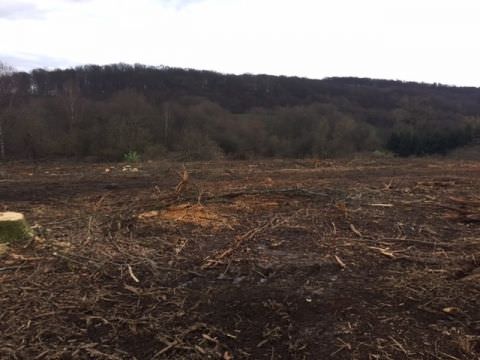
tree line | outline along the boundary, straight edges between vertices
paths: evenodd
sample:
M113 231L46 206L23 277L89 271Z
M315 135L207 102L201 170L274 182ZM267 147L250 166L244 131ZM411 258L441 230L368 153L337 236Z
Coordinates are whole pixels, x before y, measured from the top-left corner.
M239 159L254 157L328 157L385 149L402 156L442 153L471 142L480 135L480 89L394 81L352 78L329 78L320 80L262 75L232 75L186 69L119 64L103 66L90 65L60 70L35 69L29 73L19 72L3 64L0 68L0 157L4 159L87 158L102 160L120 160L128 152L135 152L146 158L173 156L186 160L212 159L226 156Z

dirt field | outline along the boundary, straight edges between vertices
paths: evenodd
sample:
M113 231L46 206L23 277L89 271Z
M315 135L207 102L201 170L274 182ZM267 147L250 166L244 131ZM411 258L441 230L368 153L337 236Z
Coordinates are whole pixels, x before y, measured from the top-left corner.
M129 167L119 164L3 164L0 182L0 210L23 211L37 235L28 243L0 247L0 359L438 359L480 359L480 161L365 159L349 161L287 161L187 163L188 187L180 186L175 195L182 165L163 162L143 163Z

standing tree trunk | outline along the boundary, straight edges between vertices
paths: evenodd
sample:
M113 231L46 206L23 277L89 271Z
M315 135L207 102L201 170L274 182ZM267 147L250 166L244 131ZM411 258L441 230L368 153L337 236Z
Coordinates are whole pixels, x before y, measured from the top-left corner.
M77 120L78 106L77 106L80 99L80 90L77 83L75 79L71 78L73 79L68 80L63 84L63 88L66 105L66 108L68 115L67 131L69 136L72 135L73 129Z
M168 141L169 120L170 116L169 105L167 102L165 105L164 125L164 141L165 147L167 147Z
M0 160L6 160L5 137L5 125L7 120L14 101L15 95L17 91L15 82L11 75L14 73L14 69L10 66L0 61Z
M4 160L6 159L5 146L4 136L3 127L1 120L0 121L0 160Z

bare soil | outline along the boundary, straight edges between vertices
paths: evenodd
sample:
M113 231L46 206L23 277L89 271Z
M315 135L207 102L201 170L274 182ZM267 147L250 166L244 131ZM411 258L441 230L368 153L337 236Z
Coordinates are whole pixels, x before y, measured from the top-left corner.
M439 159L360 159L348 161L295 161L217 162L185 164L189 177L187 186L178 186L182 164L155 162L134 165L106 164L6 164L0 181L0 210L23 212L37 234L32 241L0 248L0 359L456 359L480 359L480 162Z

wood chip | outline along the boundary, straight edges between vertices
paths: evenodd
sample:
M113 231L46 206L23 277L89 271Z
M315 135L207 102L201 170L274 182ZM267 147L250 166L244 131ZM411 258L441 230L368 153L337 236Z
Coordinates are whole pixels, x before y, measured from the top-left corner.
M383 255L390 258L395 258L395 256L393 252L389 251L389 249L388 248L374 247L368 247L375 250L377 250Z
M443 312L448 314L455 315L453 314L458 314L461 310L457 307L446 307L442 309Z

